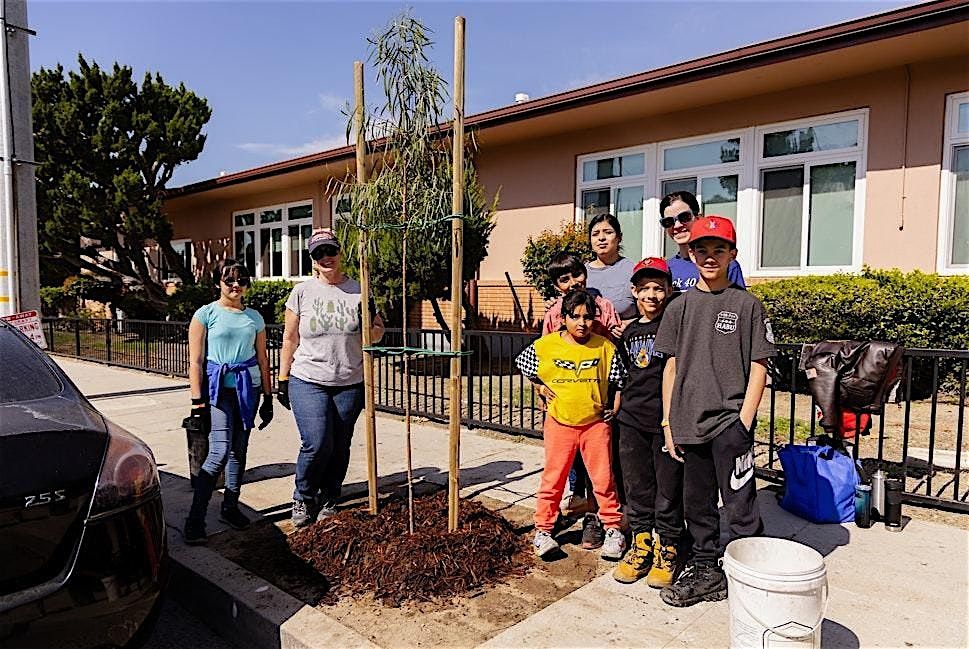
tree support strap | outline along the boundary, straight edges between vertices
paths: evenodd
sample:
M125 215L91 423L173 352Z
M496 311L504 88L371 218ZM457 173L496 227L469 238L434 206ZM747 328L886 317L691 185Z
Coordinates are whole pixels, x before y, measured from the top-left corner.
M464 220L465 216L462 214L451 214L446 216L424 221L415 220L404 223L386 223L366 224L359 221L352 221L346 220L351 226L363 231L394 230L409 230L414 229L421 230L430 229L442 223L456 219L460 220Z
M400 356L404 355L419 356L453 357L462 356L469 356L473 354L473 351L443 351L426 348L403 346L388 346L371 345L362 347L363 351L374 353L383 356Z

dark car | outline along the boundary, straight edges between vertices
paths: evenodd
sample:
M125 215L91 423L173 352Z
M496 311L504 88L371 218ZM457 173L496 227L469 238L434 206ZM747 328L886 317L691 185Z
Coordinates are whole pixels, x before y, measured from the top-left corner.
M167 567L167 550L158 470L150 449L139 439L107 420L90 404L64 373L24 335L0 320L0 606L0 647L121 647L143 638L157 613Z

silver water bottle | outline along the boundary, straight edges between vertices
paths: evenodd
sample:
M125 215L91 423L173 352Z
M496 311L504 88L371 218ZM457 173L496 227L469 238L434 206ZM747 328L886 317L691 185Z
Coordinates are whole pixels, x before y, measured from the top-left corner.
M886 476L885 472L879 469L872 475L871 482L871 505L873 518L884 519L885 509L885 484Z

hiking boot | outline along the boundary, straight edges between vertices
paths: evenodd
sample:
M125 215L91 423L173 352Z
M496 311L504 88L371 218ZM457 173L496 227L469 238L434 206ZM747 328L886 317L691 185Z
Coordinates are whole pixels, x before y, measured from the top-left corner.
M186 544L191 545L201 545L207 543L207 537L205 524L204 520L200 520L192 518L187 518L183 528L183 539Z
M619 528L611 528L606 530L601 552L600 556L606 559L618 561L623 555L626 549L626 542L625 537Z
M293 500L292 508L291 521L294 527L299 528L304 527L312 523L316 520L317 512L315 504L299 500Z
M337 514L337 511L335 503L331 501L324 501L317 512L315 521L321 521Z
M687 607L703 601L721 601L727 597L727 580L722 570L715 562L693 561L686 566L674 583L660 592L660 597L666 604L676 607Z
M664 588L672 585L677 563L677 549L675 545L663 546L658 536L654 553L653 565L647 576L647 585L652 588Z
M597 515L593 513L584 515L581 540L581 547L584 549L594 549L602 546L605 538L605 532L601 523Z
M547 554L559 548L559 545L550 532L542 530L537 530L533 542L533 546L536 556L543 557Z
M633 583L647 575L650 571L653 564L653 541L650 532L641 532L635 535L633 546L613 571L613 576L616 581L628 584Z
M242 513L238 507L221 509L219 520L226 523L235 530L244 530L249 528L250 524L250 519Z

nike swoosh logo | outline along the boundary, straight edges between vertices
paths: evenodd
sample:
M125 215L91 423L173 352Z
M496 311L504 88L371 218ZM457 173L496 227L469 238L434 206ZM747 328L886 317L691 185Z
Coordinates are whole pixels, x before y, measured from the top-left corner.
M732 490L739 491L744 485L750 481L753 476L753 466L738 477L735 472L731 472L730 481L730 486Z

